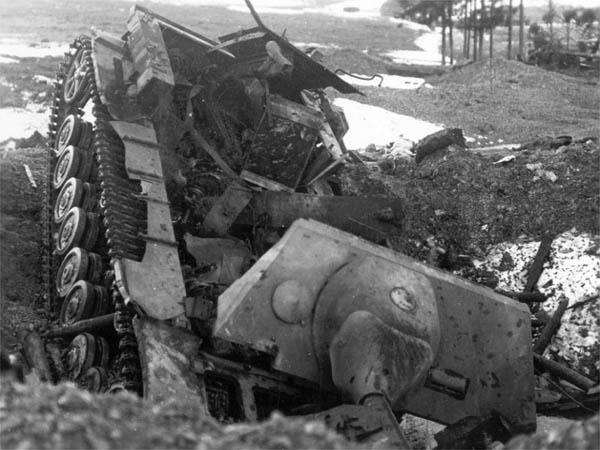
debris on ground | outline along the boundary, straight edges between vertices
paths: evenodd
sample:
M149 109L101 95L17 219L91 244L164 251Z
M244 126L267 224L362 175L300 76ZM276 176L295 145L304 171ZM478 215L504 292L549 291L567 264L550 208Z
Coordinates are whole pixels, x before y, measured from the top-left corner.
M588 233L584 233L572 229L557 236L552 242L549 260L545 263L537 284L539 291L547 296L547 300L540 304L540 310L551 316L565 300L568 304L560 322L560 327L544 354L567 363L574 369L589 377L597 379L600 367L599 363L600 355L597 344L600 338L599 330L600 304L597 295L600 288L600 254L598 237ZM476 266L482 269L491 271L498 280L497 288L520 292L526 288L528 270L540 245L538 241L523 238L515 241L502 243L492 246L488 252L486 258L476 262ZM510 263L502 263L508 258ZM582 303L587 297L591 300Z
M437 151L442 150L453 145L462 148L466 147L465 139L462 130L458 128L454 128L450 129L445 129L429 135L417 142L413 150L415 154L415 163L418 164L426 157L433 154Z
M550 422L551 426L542 426L540 430L531 436L517 436L510 440L505 446L496 448L508 450L545 449L549 450L572 449L587 449L592 450L597 448L600 437L600 415L595 416L582 422L574 422L566 420L555 419Z
M116 448L146 449L150 448L195 449L348 449L359 448L328 428L321 422L290 418L275 413L263 423L222 426L209 416L197 401L175 398L171 401L160 404L150 404L136 396L127 393L98 395L83 391L73 384L65 383L56 386L42 383L20 384L3 379L0 386L0 445L3 449L20 448L42 449L79 448L99 449Z

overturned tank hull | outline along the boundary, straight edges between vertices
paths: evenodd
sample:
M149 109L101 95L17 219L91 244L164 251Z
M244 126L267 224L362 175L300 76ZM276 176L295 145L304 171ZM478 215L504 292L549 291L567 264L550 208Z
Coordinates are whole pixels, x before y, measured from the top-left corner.
M265 26L256 15L258 26L212 40L141 7L134 6L122 39L98 31L76 40L59 73L51 121L50 211L52 215L48 232L54 245L51 267L50 305L59 315L59 325L45 337L63 349L50 363L55 377L72 379L94 391L130 390L157 401L178 395L197 397L209 414L225 422L266 418L274 410L327 417L351 437L365 436L404 446L395 415L405 411L450 424L469 416L503 415L520 430L530 429L535 420L529 315L527 309L509 299L419 263L381 246L388 235L401 233L402 201L394 198L340 196L329 180L342 165L356 158L342 144L347 127L343 112L331 105L322 89L331 87L343 93L359 92Z

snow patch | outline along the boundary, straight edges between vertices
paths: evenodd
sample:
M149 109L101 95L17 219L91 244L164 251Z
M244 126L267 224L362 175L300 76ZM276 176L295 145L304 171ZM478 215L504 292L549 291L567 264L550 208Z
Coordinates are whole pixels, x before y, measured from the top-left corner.
M349 19L383 19L388 20L389 18L383 18L380 13L381 6L386 2L383 0L346 0L323 6L307 6L305 2L288 2L282 3L268 2L262 2L254 5L259 14L284 14L288 15L301 14L320 14ZM248 12L248 8L243 4L230 2L226 9L239 12Z
M0 127L0 142L3 142L10 138L17 139L29 137L36 131L40 132L43 136L47 132L49 111L32 105L26 108L20 108L12 107L0 109L0 123L2 123L2 127Z
M441 32L439 28L437 28L433 31L425 32L416 39L414 43L423 50L396 50L385 53L385 55L389 57L396 63L427 65L441 65L442 56L440 52L441 40ZM448 64L450 60L446 57Z
M22 40L15 38L2 38L0 41L0 63L7 63L18 62L15 58L33 57L38 58L49 56L61 56L69 50L69 46L64 44L49 42L30 44L23 43Z
M18 63L19 61L18 59L2 56L0 56L0 64Z
M391 75L377 74L382 78L376 77L370 80L360 78L369 78L369 76L358 74L352 74L356 76L343 75L339 76L346 82L357 86L371 86L405 90L414 90L424 85L425 80L421 78L397 76L398 75Z
M579 303L600 293L600 237L578 232L573 229L556 237L552 244L551 251L537 285L538 289L549 297L540 307L550 315L557 309L560 300L567 299L571 308L566 310L560 329L545 353L555 353L569 361L577 369L589 375L589 366L578 367L580 362L590 361L593 356L590 351L596 347L600 339L600 333L597 320L600 302L597 298L579 305ZM507 291L522 292L526 282L528 268L532 263L540 244L538 241L503 243L492 247L484 260L475 261L476 266L483 267L493 272L499 279L498 288ZM507 267L505 263L507 259L512 262Z
M297 47L300 48L308 48L312 47L320 49L341 49L341 47L335 44L323 44L311 42L306 43L304 42L293 42L292 44Z
M383 108L365 104L343 98L336 98L333 103L343 109L350 129L343 139L347 148L351 150L361 150L372 144L379 146L386 146L391 143L402 142L405 146L410 148L413 143L434 132L439 131L442 127L429 122L419 120L412 117L391 112Z

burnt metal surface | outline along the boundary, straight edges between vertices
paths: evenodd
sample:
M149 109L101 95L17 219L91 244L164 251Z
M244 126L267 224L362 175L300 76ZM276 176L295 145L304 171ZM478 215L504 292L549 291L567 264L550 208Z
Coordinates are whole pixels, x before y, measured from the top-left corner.
M198 398L201 405L207 405L202 387L198 383L197 377L192 369L194 361L189 357L199 353L201 342L199 338L183 330L149 318L142 318L133 320L133 325L139 348L145 398L158 402L168 401L177 398Z
M276 409L288 414L321 410L351 400L364 403L362 407L341 407L328 416L350 436L384 445L405 445L390 407L448 423L497 411L524 430L535 421L529 315L527 307L376 245L401 232L403 202L399 199L335 196L327 178L352 157L341 140L349 127L341 111L330 104L322 89L332 87L343 93L360 92L283 38L267 28L247 1L258 27L229 34L216 42L141 7L133 7L122 39L96 30L92 39L79 37L60 70L50 129L53 163L48 181L53 190L49 211L57 212L48 233L58 235L57 272L52 272L66 325L49 331L46 337L76 337L70 347L71 375L91 390L112 390L129 389L161 402L176 397L197 397L208 414L224 422L265 419ZM91 107L94 124L83 121L84 108Z
M223 420L260 420L268 418L271 411L275 409L288 413L305 404L331 403L337 397L320 392L318 386L312 385L279 373L263 370L213 356L201 351L202 340L193 334L183 329L170 326L163 322L148 318L134 319L134 328L140 349L140 355L144 385L144 397L156 401L170 401L175 398L197 398L206 409L206 413Z
M206 216L202 225L205 230L218 236L224 236L243 210L244 210L252 198L253 191L240 183L232 183L225 191L221 197L219 197Z
M409 448L403 435L397 432L398 426L394 417L390 417L385 409L363 405L345 404L314 414L303 416L307 419L323 421L326 425L341 434L367 448Z
M395 409L405 409L412 413L449 424L469 415L485 415L494 409L511 418L523 428L535 423L535 408L533 398L533 367L530 343L531 337L529 313L526 307L485 288L472 284L452 275L421 264L407 257L314 221L298 220L288 231L284 237L220 297L215 335L263 351L271 351L275 357L273 367L306 379L323 382L313 340L317 331L310 315L292 326L281 321L273 312L272 301L275 288L290 278L297 280L307 293L306 298L318 307L320 289L330 277L350 260L357 257L371 255L381 259L382 263L426 278L433 288L439 321L438 336L442 336L432 366L439 369L451 370L469 380L469 388L463 400L417 385L400 401L393 405ZM398 304L410 309L413 302L400 300ZM391 297L384 299L374 298L370 301L392 301Z
M259 32L255 29L247 30L248 36L244 36L243 32L237 33L227 41L220 47L226 49L238 58L243 60L246 67L252 68L252 62L258 68L267 53L264 49L266 43L270 41L276 42L284 55L292 62L293 70L291 77L285 80L274 80L275 85L286 83L281 89L289 90L296 90L319 88L330 86L342 93L361 93L358 89L347 83L282 37L263 26Z
M254 217L258 215L265 215L268 225L274 227L288 227L296 220L300 218L313 219L327 224L377 243L388 237L400 234L404 206L404 202L401 198L379 197L355 197L315 195L296 193L290 194L281 192L265 191L255 195L250 203L249 207L238 217L238 223L251 224ZM384 211L386 214L386 220L381 220Z

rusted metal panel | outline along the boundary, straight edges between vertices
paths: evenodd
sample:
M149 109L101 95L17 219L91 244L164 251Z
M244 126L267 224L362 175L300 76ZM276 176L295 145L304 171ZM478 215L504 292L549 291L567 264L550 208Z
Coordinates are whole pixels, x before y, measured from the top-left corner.
M293 190L297 185L306 167L308 160L312 153L317 141L317 131L286 119L272 118L271 123L265 120L255 134L244 169L258 175L289 187Z
M182 399L198 398L200 404L206 408L207 404L204 391L199 383L196 375L191 369L194 362L190 357L199 353L202 341L192 334L183 330L149 318L136 318L133 322L134 331L138 343L144 390L143 396L150 401L159 403L176 399ZM208 409L204 410L208 417Z

